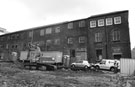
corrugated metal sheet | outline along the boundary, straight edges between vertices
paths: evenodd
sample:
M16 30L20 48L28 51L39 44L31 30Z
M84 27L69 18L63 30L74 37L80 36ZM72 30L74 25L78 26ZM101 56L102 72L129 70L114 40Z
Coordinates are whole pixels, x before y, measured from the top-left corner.
M120 69L121 74L131 75L135 75L135 59L121 58L120 61L120 68L121 70Z

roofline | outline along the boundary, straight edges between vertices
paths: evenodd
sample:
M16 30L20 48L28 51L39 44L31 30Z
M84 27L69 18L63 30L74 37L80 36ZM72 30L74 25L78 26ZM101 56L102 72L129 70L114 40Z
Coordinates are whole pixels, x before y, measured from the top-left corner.
M112 12L101 14L95 15L85 18L74 20L62 22L50 24L48 25L39 26L31 28L21 30L13 32L6 33L2 35L0 35L1 36L8 35L6 34L11 34L19 32L23 32L27 31L34 30L41 28L45 28L49 27L63 24L67 23L74 22L82 20L85 20L91 18L100 17L108 15L118 14L121 13L128 12L128 10L124 10L122 11L118 11Z
M105 16L116 14L125 13L127 12L128 14L129 10L124 10L122 11L118 11L105 13L96 15L91 16L88 18L92 18Z

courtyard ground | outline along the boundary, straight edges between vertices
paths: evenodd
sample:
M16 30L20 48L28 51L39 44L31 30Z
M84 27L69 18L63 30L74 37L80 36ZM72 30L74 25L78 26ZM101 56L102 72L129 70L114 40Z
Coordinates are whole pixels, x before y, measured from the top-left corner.
M31 70L27 70L22 67L22 65L21 65L10 63L1 62L0 65L0 87L135 87L135 80L134 76L130 77L123 77L119 75L121 74L115 74L111 72L105 71L75 71L64 69L53 71L45 71Z

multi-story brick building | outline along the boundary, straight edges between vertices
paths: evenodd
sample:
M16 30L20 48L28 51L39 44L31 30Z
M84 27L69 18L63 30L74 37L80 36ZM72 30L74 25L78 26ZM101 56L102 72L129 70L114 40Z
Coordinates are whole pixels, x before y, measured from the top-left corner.
M59 51L63 52L64 55L70 55L71 59L70 60L71 62L79 60L87 59L91 62L95 61L96 60L100 57L107 58L118 58L122 57L127 58L131 57L130 44L129 32L128 21L128 11L121 11L119 12L111 13L93 16L83 19L71 21L55 24L50 25L46 26L42 26L29 29L15 32L6 34L0 36L0 55L4 57L4 59L10 60L8 54L13 51L17 51L18 52L28 50L28 44L30 43L39 44L42 51Z
M130 40L129 35L128 17L128 11L119 11L121 12L117 12L105 14L93 16L88 19L90 24L89 23L88 34L88 52L90 55L88 57L90 60L91 61L99 59L99 57L111 59L120 59L121 57L126 58L131 58Z

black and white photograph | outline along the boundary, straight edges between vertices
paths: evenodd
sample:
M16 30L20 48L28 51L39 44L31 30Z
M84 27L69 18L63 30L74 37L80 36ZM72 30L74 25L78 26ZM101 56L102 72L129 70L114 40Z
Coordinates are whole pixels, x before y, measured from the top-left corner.
M134 40L135 32L135 5L133 0L0 0L0 87L135 87L135 38Z

